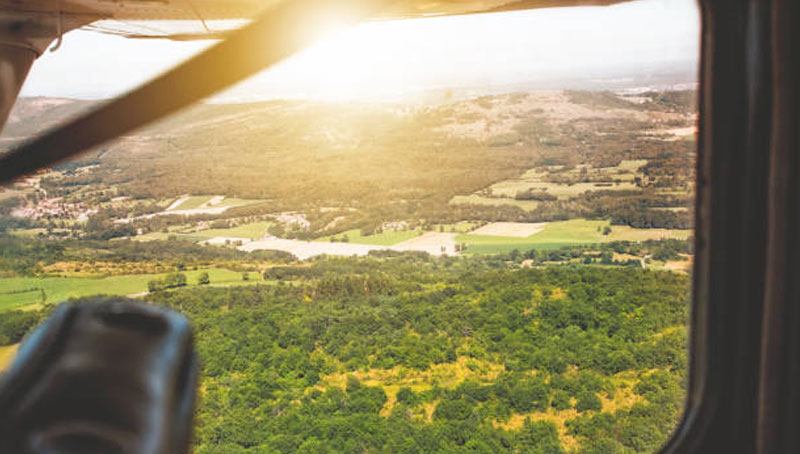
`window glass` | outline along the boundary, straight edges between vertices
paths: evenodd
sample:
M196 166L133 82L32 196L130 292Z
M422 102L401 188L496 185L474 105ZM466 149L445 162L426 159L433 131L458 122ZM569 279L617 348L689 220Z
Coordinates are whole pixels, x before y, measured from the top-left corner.
M696 88L699 31L697 6L691 1L645 0L604 7L569 8L367 23L331 37L255 77L173 117L6 187L0 196L0 368L8 362L23 336L63 300L110 293L168 306L187 315L194 324L203 369L194 441L196 452L655 452L667 439L681 417L686 392L695 177ZM3 149L139 83L211 44L128 40L80 30L66 36L63 49L38 61L0 140Z

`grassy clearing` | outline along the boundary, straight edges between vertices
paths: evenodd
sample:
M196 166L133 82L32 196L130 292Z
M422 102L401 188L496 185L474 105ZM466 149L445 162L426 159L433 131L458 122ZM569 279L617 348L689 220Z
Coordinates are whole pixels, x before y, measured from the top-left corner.
M249 199L231 198L226 198L222 200L219 204L214 205L214 207L229 207L231 208L245 206L263 202L262 200Z
M516 180L509 180L496 183L490 187L493 194L497 196L512 198L520 191L531 190L535 192L543 192L554 196L562 200L567 200L589 191L634 191L641 190L635 184L628 182L603 182L599 183L587 182L582 182L570 184L566 184L536 181Z
M466 380L470 379L485 383L492 383L505 369L502 364L496 364L462 356L452 363L435 364L424 370L418 370L401 367L396 367L389 369L372 369L364 371L334 373L321 377L320 383L314 388L322 390L332 387L345 388L348 377L353 376L365 385L375 387L382 387L387 396L387 401L380 413L383 417L388 417L396 401L397 394L401 387L406 387L417 393L431 389L433 382L444 389L453 389ZM431 402L422 404L418 416L429 421L437 404Z
M573 219L566 221L551 222L546 225L543 230L527 238L523 238L462 234L457 237L457 242L467 244L466 254L487 254L506 253L516 249L522 251L533 249L549 250L571 245L594 244L615 241L641 241L651 239L662 239L666 238L685 239L691 235L691 230L647 229L637 229L626 226L611 226L608 220L597 220ZM602 235L602 229L608 226L612 229L610 235Z
M457 195L452 198L449 203L452 205L477 205L500 206L508 205L509 206L516 206L527 211L533 211L539 204L539 202L531 200L516 200L512 198L488 197L481 196L474 194L469 195Z
M617 168L624 171L635 172L641 168L648 164L648 160L644 159L636 159L632 160L623 160L618 164Z
M4 278L0 280L0 310L18 309L47 302L56 303L67 299L100 294L121 296L139 294L147 292L147 285L150 280L162 278L167 274L141 274L93 278L65 277L46 277L42 278L30 277ZM260 278L252 273L250 281L242 281L242 273L218 268L212 268L205 270L196 270L184 272L187 276L189 286L195 286L201 273L208 271L212 286L246 285L262 282Z
M15 355L18 348L18 344L13 345L0 346L0 373L4 370L9 366Z
M516 200L517 193L528 191L545 193L562 200L568 200L590 191L637 191L641 189L635 183L640 168L647 164L648 160L623 160L617 166L597 168L587 165L566 169L561 166L539 167L527 170L521 177L496 182L487 188L491 197L487 197L479 193L456 196L449 203L454 204L507 205L517 206L525 210L534 210L539 203L533 200ZM548 181L552 175L563 177L561 181Z
M573 408L559 411L549 407L546 411L521 414L517 413L512 414L507 421L493 421L492 423L495 428L499 428L511 431L516 431L522 428L526 420L537 421L546 421L552 423L556 426L561 443L565 448L571 452L579 446L577 439L570 435L566 426L566 421L576 418L580 414Z
M171 232L167 233L163 232L152 232L145 234L131 238L136 241L166 241L172 239L197 243L211 238L202 235L196 234L175 233Z
M442 231L448 233L466 233L471 231L477 228L484 223L477 221L461 221L453 224L436 224L434 227L434 231Z
M209 229L196 232L191 235L201 236L209 239L215 237L227 237L246 238L255 240L261 238L266 235L269 228L274 223L264 221L266 222L260 222L242 225L225 229Z
M29 229L15 229L10 231L10 235L22 238L35 238L46 233L48 229L40 228L31 228Z
M573 408L558 411L549 406L548 410L528 413L513 413L506 421L493 421L494 427L512 431L519 430L528 418L532 421L547 421L552 423L556 426L561 444L571 452L579 448L579 443L573 436L569 435L566 422L579 416L579 412ZM621 410L629 409L635 404L642 401L643 397L633 391L634 386L638 380L638 373L631 371L625 371L612 378L616 389L612 395L601 393L597 394L602 406L601 413L614 413Z
M267 230L274 223L265 221L263 222L257 222L224 229L209 229L197 231L189 231L189 229L181 228L180 230L172 229L169 233L161 232L152 232L133 238L138 241L142 241L167 240L173 237L178 240L196 242L204 241L216 237L227 237L246 238L254 240L261 238L267 234Z
M349 243L360 244L386 246L390 246L398 244L421 235L422 231L417 229L413 230L393 231L385 231L381 233L373 235L363 236L359 229L353 229L334 235L327 236L319 238L314 241L328 242L332 239L339 239L346 235Z
M179 210L195 209L200 207L211 200L214 196L190 196L179 205L177 207L173 207L170 211Z

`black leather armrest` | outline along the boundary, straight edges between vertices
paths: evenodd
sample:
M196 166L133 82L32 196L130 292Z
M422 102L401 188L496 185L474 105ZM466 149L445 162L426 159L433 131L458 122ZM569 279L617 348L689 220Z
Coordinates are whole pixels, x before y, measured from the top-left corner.
M123 299L99 299L93 302L61 305L47 321L28 336L21 346L11 367L0 379L0 453L181 453L189 451L197 380L197 367L190 325L183 316L168 310Z

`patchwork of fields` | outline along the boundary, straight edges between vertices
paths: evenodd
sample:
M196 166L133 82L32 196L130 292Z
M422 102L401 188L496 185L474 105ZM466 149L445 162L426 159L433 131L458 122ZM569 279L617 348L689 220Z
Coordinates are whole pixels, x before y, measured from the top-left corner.
M590 165L580 165L569 168L562 165L546 166L529 169L522 176L497 182L482 190L470 195L457 195L450 200L450 204L456 205L470 204L500 206L505 205L517 207L527 211L532 211L540 205L542 200L568 200L593 191L641 191L643 178L640 169L648 164L647 160L639 159L637 160L623 160L615 167L594 167Z
M373 235L363 236L360 229L353 229L334 235L325 236L317 239L316 241L340 241L345 240L349 243L374 245L391 246L416 237L422 235L423 231L418 229L408 230L396 230L386 231Z
M450 255L457 255L455 233L446 233L409 231L414 234L410 239L390 244L385 243L399 240L403 235L392 237L381 234L375 235L375 241L380 244L369 244L370 236L362 236L360 243L324 241L305 241L293 239L285 239L272 236L268 237L242 245L237 249L248 252L260 250L275 250L290 253L302 261L320 255L339 256L365 256L371 252L383 250L424 252L433 256Z
M216 229L212 228L199 230L194 227L179 226L171 229L167 232L153 232L134 237L135 240L142 241L166 240L172 237L182 240L196 242L206 241L216 237L233 238L240 238L254 240L264 237L272 224L272 222L265 221L245 224L233 227Z
M544 250L576 245L586 245L619 241L642 241L654 239L687 239L691 234L691 230L665 229L638 229L625 226L611 226L608 221L598 220L573 219L573 220L546 223L540 231L530 236L524 238L505 236L462 234L457 237L457 241L466 245L465 254L492 254L505 253L515 250L524 251L534 249ZM606 235L602 232L608 227L612 231Z
M239 249L244 251L267 250L273 249L287 252L302 260L321 255L350 256L362 256L378 250L413 251L425 252L435 256L444 254L449 255L499 254L517 250L521 252L533 249L548 250L568 246L597 244L615 241L638 241L668 239L687 239L691 235L691 230L669 229L640 229L627 226L612 226L608 220L597 220L573 219L546 223L522 223L506 222L490 223L470 231L460 230L462 233L438 232L423 232L419 230L395 231L366 236L356 229L331 237L324 237L314 241L305 241L268 237L243 245ZM349 242L340 242L341 237L347 237Z
M210 215L220 215L233 208L248 206L258 204L264 201L252 199L244 199L221 196L184 196L174 200L165 210L136 217L118 220L118 222L128 223L134 220L139 220L150 219L161 216L187 216Z
M120 296L145 294L148 289L148 282L155 279L163 279L167 274L139 274L129 275L91 278L83 277L24 277L0 278L0 311L18 308L35 308L44 303L56 303L67 299L99 294ZM208 272L212 286L246 285L255 281L242 281L242 273L219 268L213 268L205 270L195 270L183 272L187 277L189 287L197 284L200 274Z

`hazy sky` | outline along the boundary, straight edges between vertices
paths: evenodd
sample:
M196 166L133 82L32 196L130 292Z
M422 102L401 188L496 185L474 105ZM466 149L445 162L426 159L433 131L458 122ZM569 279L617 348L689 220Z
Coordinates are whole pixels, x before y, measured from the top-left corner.
M327 99L392 98L411 92L449 87L492 87L524 83L552 85L578 78L617 78L655 71L684 70L695 65L698 57L699 19L695 2L691 0L643 0L611 7L561 8L496 14L366 23L337 34L223 94L220 99L242 99L288 97L306 97ZM65 36L62 48L39 59L23 89L23 95L99 98L118 94L135 86L213 43L208 41L185 43L156 40L133 40L86 31L74 31Z

